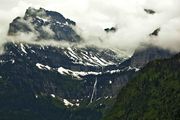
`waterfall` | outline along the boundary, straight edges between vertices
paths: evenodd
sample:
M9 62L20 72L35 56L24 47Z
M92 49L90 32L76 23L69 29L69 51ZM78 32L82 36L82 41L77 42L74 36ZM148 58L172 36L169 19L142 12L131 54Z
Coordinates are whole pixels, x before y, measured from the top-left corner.
M93 91L91 97L90 103L94 102L93 101L94 96L96 91L97 79L97 77L94 84Z

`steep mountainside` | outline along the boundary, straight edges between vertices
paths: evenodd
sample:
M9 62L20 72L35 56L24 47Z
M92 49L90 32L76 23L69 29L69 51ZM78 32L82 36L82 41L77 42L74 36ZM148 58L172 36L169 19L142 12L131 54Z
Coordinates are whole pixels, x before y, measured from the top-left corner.
M0 57L0 90L1 88L0 96L1 98L0 113L1 118L5 120L25 120L29 119L46 120L58 119L67 120L92 120L90 119L99 120L102 116L102 112L110 107L111 103L118 92L128 81L137 70L136 68L132 68L128 66L120 67L118 65L128 58L126 58L109 49L104 49L91 46L81 48L75 45L69 46L70 47L60 46L42 45L38 44L36 45L30 43L37 42L47 42L52 39L56 41L64 41L72 43L79 43L81 39L72 28L77 24L72 21L63 17L62 15L56 12L46 10L41 8L37 10L29 7L24 17L17 17L10 25L9 32L9 36L16 38L11 42L5 43L5 51ZM25 42L18 41L17 36L22 34L29 35L36 35L35 39L26 42L26 37L23 38Z
M112 109L105 118L104 120L140 120L138 119L147 120L176 120L180 119L180 67L179 69L180 63L180 54L178 54L170 59L158 60L155 61L150 63L143 68L134 79L129 82L126 87L123 88L120 92L117 98L117 100L113 108Z
M118 88L121 88L128 80L129 73L133 74L136 69L128 66L122 68L116 67L125 60L124 56L120 56L112 50L108 49L99 48L92 46L88 46L81 48L75 45L67 47L60 46L56 47L48 45L36 45L28 43L21 42L14 40L15 41L5 44L5 53L0 56L1 62L2 70L5 74L4 75L9 78L16 81L26 81L26 78L34 80L34 82L30 85L36 88L35 92L43 92L44 94L48 94L52 93L62 98L70 99L68 100L79 99L89 99L90 102L94 97L97 99L99 98L112 97L117 95ZM81 40L73 29L76 23L69 19L64 18L62 14L52 11L48 11L42 8L38 9L28 8L23 18L17 17L10 25L9 32L8 34L13 37L17 36L20 34L35 34L38 38L30 40L33 41L48 41L52 39L61 41L62 40L70 42L77 43ZM56 72L61 76L71 77L76 80L80 80L78 86L81 85L80 89L73 90L62 90L65 81L59 86L48 78L42 76L37 72L42 72L45 71L49 71L49 74ZM97 78L97 90L93 93L94 88L94 84ZM45 83L37 84L38 79L39 79ZM73 83L69 82L66 87L69 88ZM22 73L24 71L24 77L17 75ZM51 31L54 36L50 36ZM123 73L122 75L118 76L122 71ZM118 87L113 88L114 85ZM57 78L52 78L55 80Z
M169 57L168 51L164 52L156 50L147 50L150 52L143 51L137 54L136 53L130 59L125 55L118 53L111 49L100 48L93 46L86 46L82 47L78 46L84 40L75 32L76 23L73 21L56 12L46 10L42 8L38 9L28 8L24 16L25 17L18 17L11 22L10 25L8 34L11 41L6 42L4 53L0 55L0 115L3 120L58 120L56 119L65 120L98 120L102 117L104 112L111 107L118 93L139 70L139 69L150 61L159 58ZM109 31L113 33L118 29L113 27L107 30L107 35ZM53 41L55 45L47 44ZM61 44L66 43L71 44L67 46ZM143 56L141 58L137 56Z
M133 55L130 59L130 65L133 67L142 67L151 61L158 59L168 58L172 56L173 55L175 54L173 52L172 54L169 50L165 50L161 48L158 48L158 47L151 45L147 45L149 46L144 46L140 48L139 48L135 51Z

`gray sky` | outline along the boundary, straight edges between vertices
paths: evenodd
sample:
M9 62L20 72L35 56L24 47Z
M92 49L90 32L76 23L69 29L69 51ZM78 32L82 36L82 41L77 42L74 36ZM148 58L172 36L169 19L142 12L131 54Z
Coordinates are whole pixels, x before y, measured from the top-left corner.
M37 0L0 0L0 25L1 43L4 39L3 35L7 32L9 23L17 16L23 16L25 11L29 6L37 8L42 7L46 9L51 10L57 11L64 15L64 16L76 21L79 28L76 30L87 40L87 44L90 41L98 46L103 44L96 42L100 35L103 40L104 46L111 47L116 47L120 49L135 49L140 42L149 41L154 42L161 47L175 50L179 51L180 45L180 0ZM152 40L149 40L148 34L158 27L162 27L159 37ZM106 35L103 30L105 27L118 26L118 32L112 35ZM146 14L143 10L144 8L156 10L154 11L158 12L154 15L150 15Z

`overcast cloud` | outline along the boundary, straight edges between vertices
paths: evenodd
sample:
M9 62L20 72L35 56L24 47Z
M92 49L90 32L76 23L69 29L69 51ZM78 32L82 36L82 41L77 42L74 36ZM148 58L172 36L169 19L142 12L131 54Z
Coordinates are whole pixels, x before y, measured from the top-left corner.
M158 45L164 48L173 50L180 51L180 0L37 0L0 0L0 23L1 45L5 40L5 35L7 32L9 23L17 16L23 16L25 11L29 6L37 8L42 7L46 9L51 10L57 11L61 13L65 16L77 22L78 28L76 28L78 33L82 35L85 40L87 44L96 44L96 45L116 48L128 50L133 50L142 42L150 42L154 44ZM118 29L117 33L111 34L107 34L102 30L107 27L111 27L115 25ZM162 27L158 38L150 38L148 35L154 30L159 27ZM144 8L156 10L156 14L150 15L143 11Z

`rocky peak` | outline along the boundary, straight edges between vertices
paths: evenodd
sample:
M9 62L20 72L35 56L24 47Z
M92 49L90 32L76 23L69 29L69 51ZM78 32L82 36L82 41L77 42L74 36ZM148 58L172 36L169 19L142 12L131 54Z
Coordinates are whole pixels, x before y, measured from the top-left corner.
M58 13L59 12L45 10L44 8L34 9L36 8L29 7L26 11L24 17L16 17L18 18L14 19L12 23L10 23L10 26L8 34L11 35L16 35L20 33L34 33L37 37L38 40L43 39L44 39L65 40L71 42L76 42L80 41L80 36L78 35L77 34L72 27L73 26L77 25L76 24L75 22L69 19L64 17L62 14Z
M62 23L66 23L70 25L75 25L77 24L73 21L67 18L67 20L62 14L58 13L59 12L44 10L46 9L42 8L37 9L29 7L26 11L24 18L27 19L29 18L27 17L31 17L36 18L36 17L45 18L49 18L49 21L54 22L58 21L58 22Z
M144 9L145 12L152 15L156 13L154 10L150 9Z
M151 36L158 36L159 32L160 32L161 28L158 28L155 30L150 34L148 35Z
M113 27L109 28L104 29L107 33L112 32L116 32L117 30L117 28Z
M38 9L37 9L30 7L26 10L25 15L25 17L34 17L39 16L40 17L47 16L46 11L46 10L42 8Z

